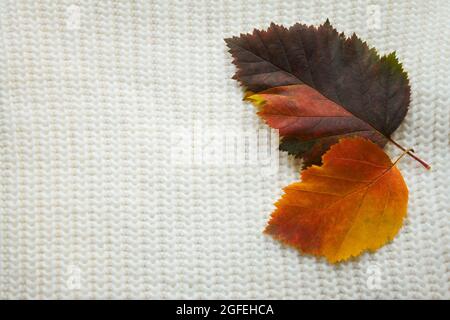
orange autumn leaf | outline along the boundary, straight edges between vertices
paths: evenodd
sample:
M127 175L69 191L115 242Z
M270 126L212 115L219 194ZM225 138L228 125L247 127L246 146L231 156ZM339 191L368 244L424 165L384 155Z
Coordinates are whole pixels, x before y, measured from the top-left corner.
M277 209L273 213L265 232L284 243L292 246L305 253L325 257L330 262L334 263L348 259L353 256L357 256L366 250L374 251L393 239L401 227L407 210L408 190L400 172L380 147L368 140L361 138L347 138L334 145L322 158L323 165L310 167L301 173L302 181L291 184L284 189L285 193L275 205Z

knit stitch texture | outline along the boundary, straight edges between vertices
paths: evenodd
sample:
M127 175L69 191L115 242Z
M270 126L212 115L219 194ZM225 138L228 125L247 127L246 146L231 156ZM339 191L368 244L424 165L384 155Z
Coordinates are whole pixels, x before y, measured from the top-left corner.
M449 299L450 258L449 183L450 1L362 1L264 1L258 0L200 1L99 1L1 0L0 5L0 210L0 298L50 299L55 298L135 298L358 299L421 298ZM258 28L267 28L271 21L288 26L298 22L317 25L328 19L340 31L357 34L384 54L395 50L411 81L412 101L405 120L393 137L405 147L414 147L418 155L433 165L429 172L407 156L399 164L410 191L408 218L394 241L372 254L333 267L322 259L302 255L261 233L284 186L299 179L300 164L280 151L276 170L257 162L197 161L192 154L209 155L214 132L243 134L266 129L250 105L242 101L242 90L231 77L236 69L222 39ZM272 148L273 139L258 138L258 151ZM401 152L390 144L386 149L393 159ZM216 156L233 156L233 152L224 148ZM200 143L192 143L194 136L201 136ZM237 153L251 155L246 147Z

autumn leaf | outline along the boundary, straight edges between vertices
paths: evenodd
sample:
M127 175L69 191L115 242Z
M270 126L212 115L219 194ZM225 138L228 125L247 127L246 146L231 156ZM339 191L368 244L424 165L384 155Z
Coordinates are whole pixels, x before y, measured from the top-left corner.
M322 154L341 138L352 135L365 137L383 147L387 141L392 141L403 150L406 150L389 138L405 117L410 100L410 88L408 78L394 53L380 57L375 49L371 48L354 34L349 38L335 30L328 21L318 27L296 24L289 29L272 23L267 31L254 30L252 34L242 34L225 40L233 57L238 70L233 78L239 81L247 89L246 98L262 107L260 114L270 126L279 129L283 138L279 148L297 156L304 157L304 165L319 164ZM423 161L410 154L424 165Z
M277 203L265 232L284 243L293 246L302 252L318 256L323 256L332 263L349 259L350 257L357 256L366 250L376 250L395 237L401 226L407 210L408 190L400 172L380 147L366 139L357 137L343 139L323 155L323 166L312 166L301 172L301 182L293 183L284 189L285 193Z
M339 105L328 99L307 85L291 85L269 89L257 94L250 95L245 99L252 102L261 109L257 114L262 117L270 127L279 129L279 134L285 137L280 145L281 149L295 155L303 155L304 166L319 163L322 155L332 144L336 143L338 138L355 135L367 138L382 146L386 143L386 139L367 123L356 117Z

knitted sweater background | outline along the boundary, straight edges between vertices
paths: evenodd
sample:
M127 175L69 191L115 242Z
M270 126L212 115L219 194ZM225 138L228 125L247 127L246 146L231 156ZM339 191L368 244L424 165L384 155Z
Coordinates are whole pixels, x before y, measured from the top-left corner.
M425 298L448 299L450 286L449 164L450 1L263 1L259 0L205 1L44 1L1 1L0 6L0 140L1 151L0 298L271 298L275 299L328 298ZM242 90L231 77L236 69L222 39L258 28L267 28L271 21L288 26L298 22L318 25L327 19L339 30L349 35L354 32L384 54L395 50L410 78L413 98L406 119L393 136L404 147L411 147L434 168L429 172L408 156L398 163L410 190L408 215L398 237L378 251L336 266L283 246L261 233L284 186L299 179L300 163L282 152L269 165L254 161L226 161L221 156L252 155L247 147L236 153L224 148L210 148L219 133L249 134L266 129L250 104L242 102ZM273 133L256 137L259 151L273 150ZM390 144L385 151L395 159L401 152Z

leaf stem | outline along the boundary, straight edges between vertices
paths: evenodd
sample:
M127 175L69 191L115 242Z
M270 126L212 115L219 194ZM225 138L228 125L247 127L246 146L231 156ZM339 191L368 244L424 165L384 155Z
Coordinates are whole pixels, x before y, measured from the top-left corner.
M406 154L407 154L413 158L421 164L428 170L432 169L431 168L431 166L423 160L416 156L413 149L406 149L402 146L390 138L388 138L388 140L403 151L405 152L397 159L395 163L396 163Z
M394 167L408 152L410 152L414 150L411 148L408 149L402 152L402 154L397 158L393 164Z

